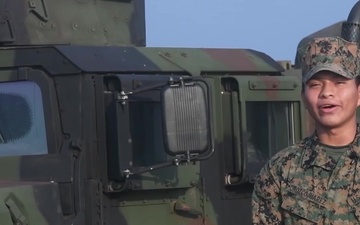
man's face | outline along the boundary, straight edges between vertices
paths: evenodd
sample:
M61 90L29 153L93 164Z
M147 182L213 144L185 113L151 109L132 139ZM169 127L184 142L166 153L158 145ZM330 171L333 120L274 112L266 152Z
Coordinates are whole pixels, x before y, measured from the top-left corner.
M344 125L348 122L352 122L356 117L356 110L360 103L360 87L357 87L355 79L348 79L329 71L321 71L315 75L305 84L302 96L304 102L310 114L318 125L329 128L335 128Z

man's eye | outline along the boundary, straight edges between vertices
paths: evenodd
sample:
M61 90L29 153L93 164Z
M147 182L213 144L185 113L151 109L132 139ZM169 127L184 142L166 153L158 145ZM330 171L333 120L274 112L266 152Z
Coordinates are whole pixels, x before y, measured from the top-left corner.
M312 83L308 85L311 87L319 86L321 84L316 83Z

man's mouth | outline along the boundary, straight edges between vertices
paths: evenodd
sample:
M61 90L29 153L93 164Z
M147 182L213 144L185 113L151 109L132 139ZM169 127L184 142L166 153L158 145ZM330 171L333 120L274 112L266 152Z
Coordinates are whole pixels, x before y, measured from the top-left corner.
M336 105L330 104L326 104L328 105L323 105L319 108L326 109L330 109L336 107Z
M336 110L338 105L332 104L324 104L326 105L321 105L320 107L320 111L322 111L324 113L332 113Z

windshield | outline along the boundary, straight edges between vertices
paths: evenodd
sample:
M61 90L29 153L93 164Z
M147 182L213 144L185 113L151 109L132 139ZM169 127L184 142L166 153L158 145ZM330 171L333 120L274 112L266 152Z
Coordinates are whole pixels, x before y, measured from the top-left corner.
M0 83L0 156L28 155L41 154L47 153L47 147L43 106L40 88L33 82L25 81L20 82L16 82Z

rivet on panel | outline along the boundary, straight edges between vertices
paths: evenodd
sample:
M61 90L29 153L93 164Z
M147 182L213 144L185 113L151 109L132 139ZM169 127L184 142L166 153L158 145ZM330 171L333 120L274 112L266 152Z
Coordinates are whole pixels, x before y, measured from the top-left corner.
M35 2L34 1L30 1L29 4L30 8L35 8L36 6Z

